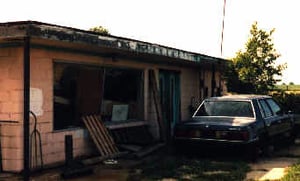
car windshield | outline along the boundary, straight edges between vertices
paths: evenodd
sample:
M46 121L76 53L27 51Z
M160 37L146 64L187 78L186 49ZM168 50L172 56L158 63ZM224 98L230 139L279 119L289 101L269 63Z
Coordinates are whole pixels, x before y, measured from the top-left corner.
M221 116L240 117L254 117L252 106L250 101L204 101L201 105L199 109L197 111L194 116Z

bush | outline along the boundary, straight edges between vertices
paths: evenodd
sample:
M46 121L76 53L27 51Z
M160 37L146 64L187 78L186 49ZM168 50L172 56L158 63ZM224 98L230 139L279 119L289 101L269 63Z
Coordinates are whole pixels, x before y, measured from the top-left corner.
M277 92L272 94L273 98L280 104L281 104L285 111L291 111L296 114L300 114L300 96L299 94L289 93L290 94L283 92Z

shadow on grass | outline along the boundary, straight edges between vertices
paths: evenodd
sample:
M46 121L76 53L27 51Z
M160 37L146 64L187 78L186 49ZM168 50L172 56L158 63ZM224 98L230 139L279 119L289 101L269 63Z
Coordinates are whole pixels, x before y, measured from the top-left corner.
M238 158L234 157L226 157L229 155L224 155L216 157L200 157L194 154L188 155L183 155L165 154L158 157L160 158L149 163L141 165L135 168L135 173L130 176L128 180L142 180L146 181L167 179L168 180L181 180L188 181L192 180L207 181L217 181L215 180L224 181L233 181L245 180L246 174L250 169L247 163Z

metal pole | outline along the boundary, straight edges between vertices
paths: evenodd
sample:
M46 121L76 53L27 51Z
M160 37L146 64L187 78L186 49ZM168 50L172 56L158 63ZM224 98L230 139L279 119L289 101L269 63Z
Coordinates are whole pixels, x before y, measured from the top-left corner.
M23 134L24 132L23 139L23 160L24 158L23 165L23 175L24 181L28 181L30 176L29 159L30 155L29 150L29 137L30 131L29 124L30 120L29 116L30 108L30 38L31 37L28 36L24 37L24 62L23 68L24 86L24 101L23 120L24 118L23 125L23 129L24 127Z
M222 27L221 42L221 56L223 56L223 42L224 34L225 20L225 16L226 4L226 0L224 0L223 9L223 16Z

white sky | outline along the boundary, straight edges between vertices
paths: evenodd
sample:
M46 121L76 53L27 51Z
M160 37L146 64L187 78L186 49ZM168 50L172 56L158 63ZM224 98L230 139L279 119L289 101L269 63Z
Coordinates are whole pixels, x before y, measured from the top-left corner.
M112 35L120 36L163 45L212 56L221 57L220 48L223 7L223 0L114 0L87 0L83 1L75 0L53 0L49 1L37 0L9 0L1 2L0 22L19 21L30 20L72 27L86 30L92 27L100 25L108 29ZM227 0L224 36L223 49L223 58L233 58L238 50L243 49L250 33L249 32L252 24L257 20L259 28L268 31L275 27L275 32L273 36L275 47L282 56L278 59L278 63L286 62L288 66L281 80L286 83L293 82L300 85L300 80L298 72L298 44L300 41L300 21L299 0Z

